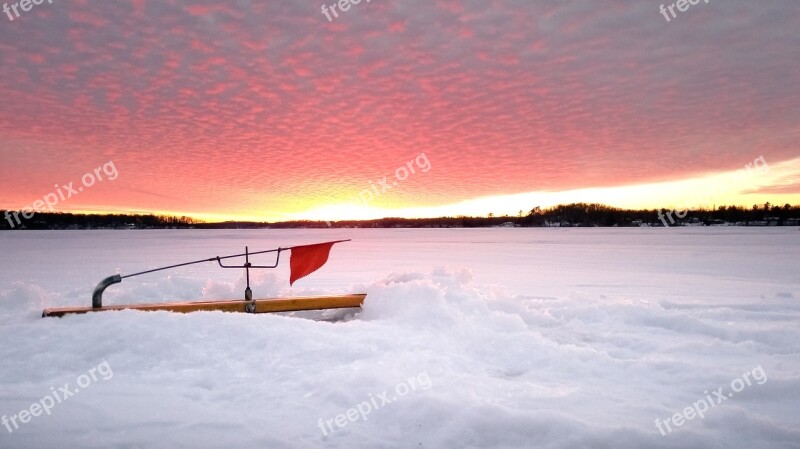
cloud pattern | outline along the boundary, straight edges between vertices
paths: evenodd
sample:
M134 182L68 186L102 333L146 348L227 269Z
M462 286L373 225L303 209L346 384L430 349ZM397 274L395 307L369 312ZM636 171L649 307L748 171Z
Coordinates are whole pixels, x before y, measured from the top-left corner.
M518 0L377 0L359 4L329 23L315 2L109 0L100 2L58 0L37 6L12 22L0 17L0 207L19 207L111 159L121 172L118 181L94 188L65 206L214 213L253 212L270 216L356 198L358 193L424 151L433 167L375 200L377 206L417 207L447 204L480 196L607 186L675 179L715 170L734 169L762 154L771 162L797 157L800 114L800 4L793 0L712 2L695 6L667 24L655 3L612 0L602 2Z

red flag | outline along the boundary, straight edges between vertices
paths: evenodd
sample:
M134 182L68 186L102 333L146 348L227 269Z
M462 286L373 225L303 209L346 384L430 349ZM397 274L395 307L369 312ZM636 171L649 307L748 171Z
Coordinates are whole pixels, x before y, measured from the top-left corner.
M333 244L348 240L340 240L324 243L291 247L290 266L290 285L292 285L295 281L312 273L324 265L328 259L330 250Z

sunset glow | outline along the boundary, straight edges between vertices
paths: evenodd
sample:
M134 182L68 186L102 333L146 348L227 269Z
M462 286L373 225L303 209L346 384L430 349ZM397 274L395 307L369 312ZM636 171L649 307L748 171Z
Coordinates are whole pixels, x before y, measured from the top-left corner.
M276 221L300 218L324 220L419 216L509 214L565 202L598 202L621 207L671 207L708 188L703 183L727 183L726 175L763 156L772 170L748 186L716 186L712 204L800 203L798 128L797 79L800 43L798 14L773 14L754 2L704 5L667 22L651 4L616 1L601 6L577 1L523 5L513 2L371 2L328 21L316 3L290 2L136 2L57 2L0 25L0 189L0 209L24 208L109 161L119 169L118 179L101 181L52 207L60 211L168 213L213 221L236 220Z

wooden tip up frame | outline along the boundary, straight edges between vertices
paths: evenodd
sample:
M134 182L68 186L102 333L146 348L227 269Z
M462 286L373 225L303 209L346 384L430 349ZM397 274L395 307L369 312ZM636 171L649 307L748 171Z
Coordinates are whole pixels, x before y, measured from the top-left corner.
M252 313L261 313L350 308L357 308L363 305L366 294L353 294L332 296L293 297L265 299L253 299L250 284L249 269L254 268L275 268L279 264L281 251L291 251L291 281L293 282L317 270L327 261L330 250L333 244L350 240L338 240L338 241L253 252L246 247L244 253L225 256L220 256L162 267L127 275L116 274L103 279L94 289L91 307L76 307L48 308L43 310L42 317L60 317L71 314L81 314L106 311L133 310L148 311L165 311L183 313L202 311L214 311ZM246 275L246 287L243 300L216 300L103 306L102 297L104 290L114 284L122 282L125 278L204 262L217 262L221 268L244 268ZM276 256L274 264L268 265L252 265L249 259L251 255L275 252ZM244 257L244 265L223 265L222 260Z

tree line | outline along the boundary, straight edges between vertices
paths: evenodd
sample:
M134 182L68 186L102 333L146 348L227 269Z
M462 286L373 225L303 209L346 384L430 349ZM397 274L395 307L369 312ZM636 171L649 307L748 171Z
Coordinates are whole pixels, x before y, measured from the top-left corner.
M247 229L273 228L278 229L301 228L395 228L463 227L467 228L501 226L525 227L568 226L586 227L637 226L724 225L797 225L800 221L800 205L773 206L770 202L748 208L740 206L721 206L715 209L701 209L685 211L676 211L664 209L623 209L595 203L574 203L546 208L535 207L526 212L520 210L516 216L506 215L496 216L491 213L484 217L463 216L428 218L399 218L393 217L371 220L346 220L331 222L302 220L278 222L249 222L233 221L212 223L199 221L185 216L126 214L101 214L39 213L17 225L8 220L0 221L0 230L19 229L47 230L74 229ZM7 216L6 211L0 210L0 216Z
M147 214L83 214L52 212L38 212L29 218L24 218L17 224L16 217L22 217L19 213L14 217L11 211L0 210L0 218L5 217L0 223L0 230L18 229L41 230L97 229L153 229L176 228L188 228L194 226L198 221L192 218L184 216L180 217L174 216Z

